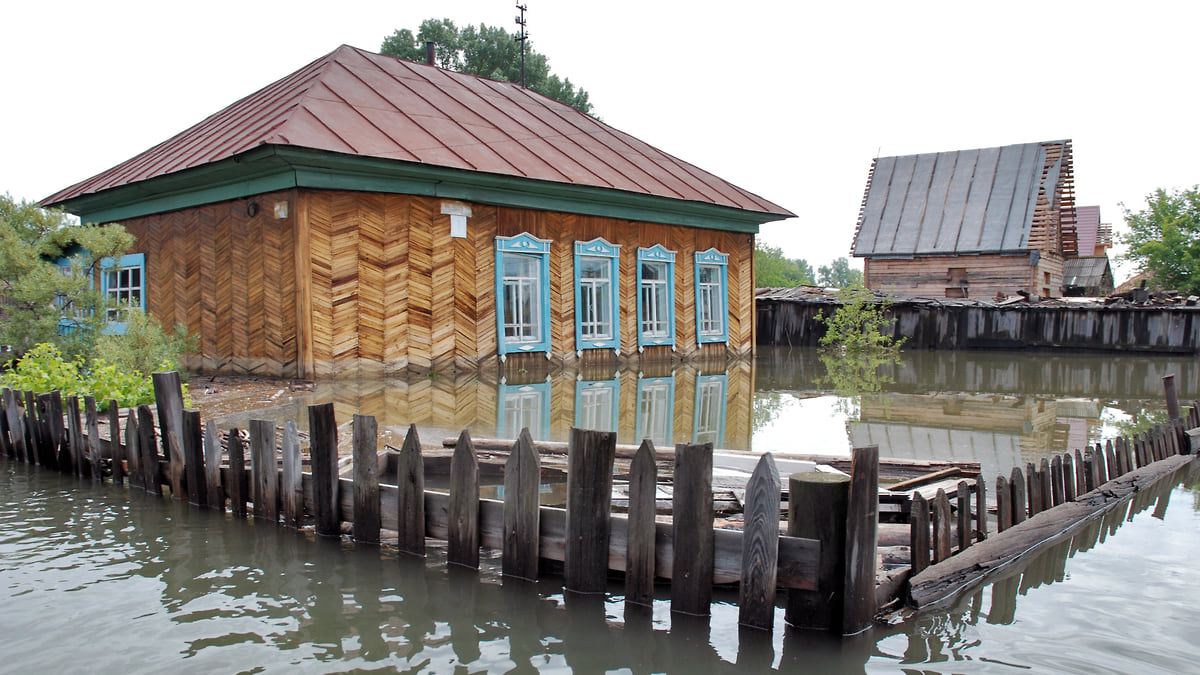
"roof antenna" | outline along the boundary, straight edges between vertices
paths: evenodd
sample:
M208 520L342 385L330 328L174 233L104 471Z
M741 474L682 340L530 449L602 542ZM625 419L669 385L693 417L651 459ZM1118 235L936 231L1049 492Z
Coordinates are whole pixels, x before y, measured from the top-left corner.
M521 27L515 39L521 43L521 83L522 88L526 88L525 71L525 48L528 35L526 28L526 24L525 13L527 9L526 5L517 4L516 8L520 10L520 14L515 18L515 22Z

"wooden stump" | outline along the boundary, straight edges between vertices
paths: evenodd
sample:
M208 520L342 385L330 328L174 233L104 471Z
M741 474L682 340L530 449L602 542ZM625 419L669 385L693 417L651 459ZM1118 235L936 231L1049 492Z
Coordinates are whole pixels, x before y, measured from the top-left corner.
M785 617L788 623L799 628L825 630L841 633L846 571L846 528L850 483L850 477L840 473L810 472L790 475L789 483L788 536L819 540L821 547L818 569L817 591L810 591L789 589Z

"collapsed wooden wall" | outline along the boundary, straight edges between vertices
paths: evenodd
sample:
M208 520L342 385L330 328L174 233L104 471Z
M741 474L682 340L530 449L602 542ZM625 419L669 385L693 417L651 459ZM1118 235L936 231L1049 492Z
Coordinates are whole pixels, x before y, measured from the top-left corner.
M465 238L450 237L450 216L442 214L443 199L361 192L291 190L136 219L123 224L139 239L135 250L147 253L147 310L168 326L183 322L190 334L200 336L199 354L186 364L190 369L310 377L353 371L402 372L476 368L497 357L495 237L526 233L550 241L550 326L554 364L577 363L574 314L574 243L600 237L622 246L619 267L621 358L645 360L702 359L752 354L754 345L753 235L472 204ZM676 252L675 281L676 350L656 346L638 353L636 325L636 249L657 244ZM729 344L699 346L696 340L693 253L711 248L728 255ZM520 355L543 362L542 355Z

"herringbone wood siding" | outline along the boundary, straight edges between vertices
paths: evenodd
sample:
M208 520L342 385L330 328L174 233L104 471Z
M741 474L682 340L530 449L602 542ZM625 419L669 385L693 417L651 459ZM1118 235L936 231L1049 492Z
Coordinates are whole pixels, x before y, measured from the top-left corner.
M676 252L675 278L676 350L649 348L642 359L719 357L728 353L747 355L753 350L753 240L750 235L552 212L532 211L472 204L467 239L450 237L449 216L441 214L441 199L374 193L293 190L137 219L124 224L139 239L135 250L147 252L147 308L168 327L180 322L200 338L200 352L188 365L193 368L297 376L329 375L349 370L439 370L480 365L497 355L494 238L525 233L552 241L550 258L551 334L555 361L575 362L574 243L601 237L622 247L619 266L621 357L636 357L636 249L660 244ZM729 345L696 345L693 253L711 248L729 254ZM274 203L288 202L289 218L275 219Z

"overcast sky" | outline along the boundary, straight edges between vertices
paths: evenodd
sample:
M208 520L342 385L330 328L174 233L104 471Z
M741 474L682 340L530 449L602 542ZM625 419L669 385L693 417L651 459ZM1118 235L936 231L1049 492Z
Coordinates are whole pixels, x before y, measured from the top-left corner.
M616 3L525 0L533 48L548 56L552 71L585 88L603 121L789 209L800 217L763 226L760 239L816 266L848 254L868 171L873 157L985 147L1066 138L1073 139L1077 203L1100 205L1103 221L1121 225L1120 202L1137 211L1155 188L1189 187L1200 182L1200 59L1197 55L1200 2L823 2L658 2ZM515 28L512 0L284 2L68 2L40 0L8 3L0 40L6 94L0 104L0 191L32 201L94 175L169 137L233 102L345 44L377 51L384 36L432 17Z

